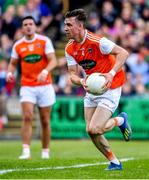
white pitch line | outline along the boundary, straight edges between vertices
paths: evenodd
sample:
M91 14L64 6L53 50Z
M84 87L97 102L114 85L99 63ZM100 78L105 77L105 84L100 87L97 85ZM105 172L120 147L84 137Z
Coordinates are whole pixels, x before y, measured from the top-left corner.
M64 169L77 168L81 168L85 167L94 166L100 165L109 164L109 162L98 162L100 163L85 164L81 164L68 166L64 166L48 167L36 168L32 168L28 169L30 168L18 169L8 169L0 170L0 175L7 174L12 172L29 171L33 171L48 170L59 170ZM130 158L123 158L119 160L122 162L124 162L136 159L132 157Z

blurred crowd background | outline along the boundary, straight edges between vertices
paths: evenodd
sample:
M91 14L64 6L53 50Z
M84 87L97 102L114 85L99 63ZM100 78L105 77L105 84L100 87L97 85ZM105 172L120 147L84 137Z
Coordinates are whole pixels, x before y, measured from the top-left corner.
M58 66L53 73L54 85L57 95L73 95L82 96L84 92L83 88L79 87L76 88L70 81L68 77L66 62L64 55L64 49L67 42L64 33L63 24L65 12L77 8L84 8L87 12L88 16L87 29L93 32L100 33L107 37L129 51L130 55L125 66L127 74L127 81L123 88L122 95L128 97L137 95L138 96L144 96L149 94L149 0L87 0L83 1L79 0L0 0L0 106L1 104L0 115L5 121L4 113L5 99L11 96L18 96L20 70L19 66L16 75L16 81L13 83L6 83L6 77L7 67L9 62L12 46L15 41L22 37L21 26L21 18L27 15L32 15L35 19L37 23L37 32L43 34L51 38L55 48L58 61ZM80 67L80 75L83 76L83 72Z

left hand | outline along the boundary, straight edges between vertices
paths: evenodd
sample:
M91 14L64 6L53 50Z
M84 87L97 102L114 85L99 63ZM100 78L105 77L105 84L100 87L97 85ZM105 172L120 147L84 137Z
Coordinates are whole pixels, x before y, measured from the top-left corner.
M42 82L46 82L48 74L48 71L45 69L43 69L39 75L38 74L37 81Z
M85 91L87 91L89 94L90 92L86 83L86 79L87 79L88 76L86 76L86 78L82 78L81 80L81 84Z

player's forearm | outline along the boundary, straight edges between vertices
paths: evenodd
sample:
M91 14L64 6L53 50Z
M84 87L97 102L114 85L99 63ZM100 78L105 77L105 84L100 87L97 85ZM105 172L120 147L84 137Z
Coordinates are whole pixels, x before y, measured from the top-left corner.
M11 62L10 62L8 66L7 72L11 72L13 75L16 70L16 64Z
M10 61L9 65L8 66L6 78L7 83L8 82L13 82L14 80L14 73L16 69L16 62L14 61Z
M55 54L51 54L47 56L47 57L49 61L48 65L46 66L45 71L46 69L48 73L52 71L57 65L57 62Z
M57 61L55 60L51 60L53 61L50 61L45 69L49 72L50 72L54 69L55 69L57 65Z
M116 62L113 68L112 69L116 72L118 72L122 67L126 61L129 55L129 54L126 50L122 49L124 50L120 52L121 53L116 54Z
M70 79L72 83L79 86L82 85L81 82L81 78L78 76L74 74L72 74L71 76L70 74Z

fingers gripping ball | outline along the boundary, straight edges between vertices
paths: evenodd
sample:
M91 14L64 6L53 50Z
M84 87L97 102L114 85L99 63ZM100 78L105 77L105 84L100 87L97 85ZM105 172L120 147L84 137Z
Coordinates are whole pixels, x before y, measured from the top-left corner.
M103 88L104 84L105 84L106 80L104 76L100 75L100 73L92 73L92 74L88 76L86 80L86 84L88 87L89 92L92 94L96 95L100 95L104 93L105 92Z

